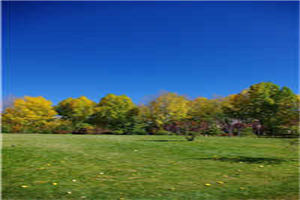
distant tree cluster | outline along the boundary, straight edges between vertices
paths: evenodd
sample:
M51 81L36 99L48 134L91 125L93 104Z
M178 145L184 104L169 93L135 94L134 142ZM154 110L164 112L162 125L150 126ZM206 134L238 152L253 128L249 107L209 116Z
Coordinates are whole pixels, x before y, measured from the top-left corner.
M160 95L145 105L135 105L130 98L125 95L118 96L113 94L109 94L101 99L99 103L94 102L83 96L78 98L68 98L60 102L55 106L48 100L42 97L27 97L14 99L10 106L6 107L2 115L2 132L13 133L71 133L90 134L101 133L124 134L151 134L158 135L175 134L184 135L191 140L197 135L215 135L226 136L271 135L275 136L292 135L296 136L299 135L299 95L294 94L288 87L280 87L272 82L263 82L258 84L253 85L237 94L231 95L226 97L210 99L199 97L193 100L190 100L184 96L168 92Z

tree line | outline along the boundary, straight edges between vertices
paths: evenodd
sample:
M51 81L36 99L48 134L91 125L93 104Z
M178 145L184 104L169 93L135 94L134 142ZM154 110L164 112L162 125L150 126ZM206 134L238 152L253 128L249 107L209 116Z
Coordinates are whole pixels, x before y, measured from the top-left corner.
M77 98L68 98L53 106L51 101L47 100L43 97L32 97L16 98L11 105L6 108L2 114L2 132L13 133L78 133L87 134L92 133L135 134L154 134L158 135L175 134L181 134L191 138L191 141L197 134L210 135L232 136L237 135L243 136L246 135L271 135L275 136L290 135L299 136L299 104L300 98L290 89L286 87L281 87L271 82L262 82L253 85L237 94L235 94L224 97L209 99L201 97L191 100L184 96L169 92L164 93L158 96L146 104L140 105L135 105L129 97L125 95L119 95L109 94L104 97L97 103L84 96Z

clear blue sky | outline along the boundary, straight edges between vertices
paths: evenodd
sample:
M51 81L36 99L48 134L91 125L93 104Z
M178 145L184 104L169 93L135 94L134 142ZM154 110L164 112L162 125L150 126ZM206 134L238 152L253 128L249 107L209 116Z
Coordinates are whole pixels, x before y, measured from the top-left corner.
M146 96L156 94L161 91L172 91L194 98L198 96L211 97L216 94L223 96L239 92L252 84L264 81L271 81L282 86L287 86L297 93L298 75L298 66L299 2L155 2L11 2L3 2L3 77L3 96L11 94L18 96L43 96L55 103L68 97L77 97L84 95L96 101L108 93L125 94L129 96L137 103L144 100Z

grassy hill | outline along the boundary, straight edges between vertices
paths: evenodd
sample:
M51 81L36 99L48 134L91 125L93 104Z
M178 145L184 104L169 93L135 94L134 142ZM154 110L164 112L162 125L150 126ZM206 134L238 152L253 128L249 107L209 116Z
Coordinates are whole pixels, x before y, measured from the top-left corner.
M243 138L200 137L191 143L179 136L119 136L97 135L78 135L4 134L3 139L2 165L3 169L2 182L2 199L9 199L102 199L134 199L143 200L157 199L170 200L205 199L209 200L220 199L298 199L298 166L298 146L291 139Z

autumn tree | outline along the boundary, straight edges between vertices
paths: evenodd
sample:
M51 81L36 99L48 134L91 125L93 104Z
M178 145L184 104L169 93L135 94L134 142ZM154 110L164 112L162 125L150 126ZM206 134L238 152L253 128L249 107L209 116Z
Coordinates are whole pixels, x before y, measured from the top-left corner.
M149 110L149 115L151 122L152 126L158 129L158 130L163 128L164 127L162 126L175 121L179 121L186 118L188 113L188 108L189 101L186 97L178 95L179 94L167 92L161 95L152 101L147 105Z
M55 108L59 115L61 115L63 119L70 120L72 123L74 128L80 128L80 126L88 120L90 116L94 113L95 109L96 103L84 96L82 96L78 98L68 98L60 102L59 103Z
M196 121L216 122L217 121L223 117L222 102L221 103L222 100L217 98L215 99L208 99L203 97L199 97L190 102L189 109L189 110L188 114L190 118Z
M130 98L125 95L118 96L113 94L108 94L107 96L103 97L97 105L96 110L94 114L91 119L91 122L100 126L105 127L111 130L121 134L125 133L129 133L133 126L134 122L134 117L139 113L137 108Z
M238 135L240 135L241 129L243 129L247 124L251 122L251 118L249 114L249 106L245 106L249 104L249 97L248 90L246 89L237 94L230 95L222 99L222 109L224 114L223 123L223 129L228 132L229 135L233 135L233 133L236 129Z
M224 114L222 108L222 100L221 98L209 99L203 97L199 97L190 102L189 107L188 116L188 120L193 122L198 126L197 130L201 131L202 134L214 135L215 134L221 134L220 126L222 123L224 118Z
M222 109L226 116L232 119L237 119L241 121L247 121L250 116L249 115L249 106L245 106L249 104L249 95L248 90L244 90L238 94L235 94L227 96L228 97L223 98L222 103Z
M94 130L95 125L123 134L125 133L140 134L152 133L169 134L171 132L179 134L188 133L192 135L196 133L215 135L221 133L220 128L230 134L235 133L239 134L242 129L252 127L257 134L261 134L263 132L267 134L280 134L284 132L290 133L299 132L299 107L300 97L287 87L282 87L270 82L262 82L251 86L237 94L230 95L223 98L209 99L201 97L189 101L186 97L177 94L168 92L160 95L145 105L136 106L129 97L122 95L118 96L113 94L110 94L101 99L98 104L83 96L78 98L69 98L60 102L54 109L51 102L42 97L35 97L13 98L10 100L2 114L2 131L9 132L49 132L64 133L79 129L85 129Z
M6 108L2 116L2 123L4 127L10 127L6 129L8 129L12 132L43 132L47 129L47 125L54 120L57 113L52 106L52 102L47 100L42 97L32 97L26 96L23 98L19 98L15 99L12 106Z

